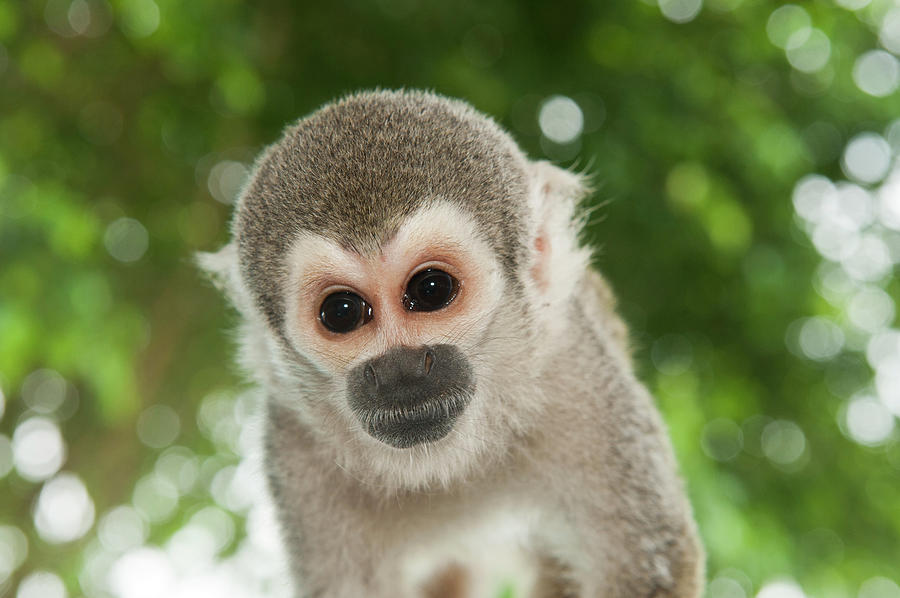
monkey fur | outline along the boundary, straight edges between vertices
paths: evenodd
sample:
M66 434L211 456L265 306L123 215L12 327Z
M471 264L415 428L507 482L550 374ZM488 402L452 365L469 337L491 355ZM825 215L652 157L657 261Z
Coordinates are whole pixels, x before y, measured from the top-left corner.
M626 328L614 312L612 295L579 241L578 205L588 192L582 177L544 162L529 161L502 128L463 102L419 91L374 91L352 95L325 106L286 129L281 139L262 153L236 207L230 244L200 260L241 312L241 362L265 394L264 462L297 597L477 598L498 596L504 583L514 583L518 596L600 598L695 598L701 595L704 557L665 429L649 393L635 377L627 349ZM427 310L415 308L423 296Z

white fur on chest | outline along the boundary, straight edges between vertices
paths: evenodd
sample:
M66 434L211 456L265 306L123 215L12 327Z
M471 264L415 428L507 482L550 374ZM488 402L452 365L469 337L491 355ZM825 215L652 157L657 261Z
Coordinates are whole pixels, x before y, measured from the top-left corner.
M421 595L421 588L451 565L465 570L467 598L499 598L503 596L529 596L538 576L538 563L532 547L536 514L522 509L497 510L460 521L450 522L439 534L410 543L401 563L404 595L415 596Z

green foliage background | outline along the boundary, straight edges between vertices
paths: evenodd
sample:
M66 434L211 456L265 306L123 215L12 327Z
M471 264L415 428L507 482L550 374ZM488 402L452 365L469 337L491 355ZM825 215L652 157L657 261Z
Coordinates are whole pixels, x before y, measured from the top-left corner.
M506 126L530 155L593 172L599 189L587 236L599 247L597 266L610 277L632 329L640 370L667 416L708 552L710 578L731 574L751 596L768 580L788 575L813 596L856 596L861 583L876 575L900 580L900 447L897 434L873 448L844 436L838 423L849 396L870 384L872 373L861 347L849 347L830 359L814 360L789 352L785 339L793 321L816 315L850 326L812 284L821 259L795 217L790 195L798 179L812 172L840 180L843 145L860 131L881 132L900 112L897 92L877 99L858 90L851 73L857 56L878 46L877 28L892 2L875 0L855 12L824 0L799 3L832 44L827 66L809 75L794 69L766 34L767 20L780 3L757 0L709 0L691 22L673 23L651 1L522 1L336 0L328 2L201 0L81 0L92 15L87 30L72 30L69 0L0 0L0 384L6 403L0 430L7 438L30 412L20 396L23 380L37 368L52 368L68 380L71 414L57 415L69 450L64 468L83 478L100 517L106 509L129 500L136 480L152 469L161 450L141 444L135 429L147 406L168 404L183 422L176 443L229 464L238 458L202 432L194 414L206 396L240 387L227 328L234 322L216 292L200 279L190 260L193 251L214 249L226 240L230 207L212 198L208 183L212 167L223 160L246 163L288 123L342 93L373 87L423 87L468 100ZM35 568L55 571L77 597L84 552L94 536L58 545L40 540L30 520L42 484L26 481L13 470L0 480L0 524L17 525L30 539L27 560L0 585L11 596L20 580ZM580 146L558 146L542 138L537 115L543 100L558 93L575 99L586 116ZM806 439L802 463L782 468L760 450L760 431L769 419L796 422ZM111 257L107 227L122 216L138 220L150 234L147 252L131 263ZM197 509L211 502L203 476L196 489L182 496L172 518L153 527L148 541L161 544ZM741 449L719 461L702 449L718 442ZM900 287L894 276L881 282L896 301Z

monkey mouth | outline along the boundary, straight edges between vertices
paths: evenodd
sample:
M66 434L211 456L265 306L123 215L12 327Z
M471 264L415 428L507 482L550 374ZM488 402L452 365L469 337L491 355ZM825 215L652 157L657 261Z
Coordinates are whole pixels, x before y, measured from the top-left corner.
M416 445L437 441L448 435L459 417L469 403L471 396L469 392L458 392L448 396L441 396L427 399L412 405L406 404L390 405L355 411L356 415L369 435L397 449L409 448Z

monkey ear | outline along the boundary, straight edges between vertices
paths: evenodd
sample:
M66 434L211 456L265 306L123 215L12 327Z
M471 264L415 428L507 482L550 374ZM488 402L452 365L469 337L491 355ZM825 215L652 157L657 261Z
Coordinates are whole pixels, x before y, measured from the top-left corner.
M239 273L237 250L235 243L231 241L216 253L204 252L196 252L195 257L195 263L206 275L216 288L223 292L239 311L244 311L244 300L245 294L240 280Z
M590 260L590 251L580 245L579 238L583 221L576 216L579 204L591 192L584 176L563 169L546 162L536 162L531 165L532 179L530 201L531 223L530 221L528 281L536 294L540 304L552 308L569 299L588 267Z

